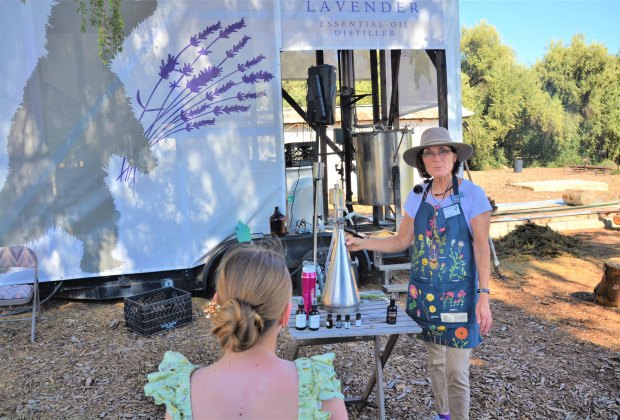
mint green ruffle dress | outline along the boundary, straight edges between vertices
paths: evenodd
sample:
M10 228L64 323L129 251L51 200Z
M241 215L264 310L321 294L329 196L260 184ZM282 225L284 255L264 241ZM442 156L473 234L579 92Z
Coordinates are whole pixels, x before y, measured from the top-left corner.
M202 366L191 364L181 353L168 351L159 366L158 371L147 375L147 383L144 388L146 396L152 396L156 404L165 404L168 412L174 420L181 419L192 419L190 395L190 379L192 372ZM336 377L333 365L334 353L328 353L308 358L301 358L295 360L299 381L298 419L325 420L330 418L330 412L321 411L322 401L334 398L344 398L340 386L340 382Z

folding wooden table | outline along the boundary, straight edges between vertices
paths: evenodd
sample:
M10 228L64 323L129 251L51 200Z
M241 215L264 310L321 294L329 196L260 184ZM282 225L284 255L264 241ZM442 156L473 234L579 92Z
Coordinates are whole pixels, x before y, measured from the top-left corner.
M413 334L421 332L421 328L400 307L398 313L397 324L386 324L386 309L389 303L388 299L362 300L359 310L350 312L351 326L348 330L344 328L344 313L342 317L343 324L342 328L335 328L336 314L333 314L334 328L328 330L325 325L327 314L325 310L319 309L321 318L319 331L312 331L308 329L302 330L295 329L295 312L297 308L297 301L294 297L291 317L289 323L289 331L294 343L291 361L297 357L300 347L339 343L362 341L374 341L374 349L375 367L364 392L361 396L344 399L347 404L357 404L361 409L367 404L369 395L377 382L377 400L381 419L385 419L385 407L383 383L383 369L389 358L398 338L402 334ZM362 327L355 327L355 321L357 311L362 314ZM381 336L389 336L383 352L381 350Z

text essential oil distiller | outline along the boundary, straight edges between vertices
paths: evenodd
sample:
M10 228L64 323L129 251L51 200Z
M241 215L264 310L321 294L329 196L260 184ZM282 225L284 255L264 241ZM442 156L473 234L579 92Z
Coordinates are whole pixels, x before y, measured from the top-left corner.
M344 203L344 192L337 184L333 190L333 201L335 209L334 228L327 260L326 277L322 298L322 305L327 311L339 314L347 314L356 311L360 304L360 298L358 289L355 278L350 256L345 244L344 228L345 224L344 212L345 208Z

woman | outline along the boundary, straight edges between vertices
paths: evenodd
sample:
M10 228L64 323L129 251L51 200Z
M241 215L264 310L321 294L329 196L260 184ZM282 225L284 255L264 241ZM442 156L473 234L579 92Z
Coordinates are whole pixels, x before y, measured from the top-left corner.
M437 411L440 419L467 419L469 415L469 369L471 349L481 342L480 334L486 334L491 328L492 318L489 302L490 250L488 241L491 206L483 190L469 181L457 177L461 163L473 153L470 145L453 142L447 130L440 127L432 127L422 133L420 145L407 150L403 156L406 163L418 169L425 181L425 186L416 186L409 195L404 207L405 214L397 235L389 238L346 238L347 247L352 251L363 249L388 253L403 251L413 245L413 254L406 311L424 330L419 336L424 341L428 354L428 366Z
M166 403L166 418L228 419L233 418L254 419L291 419L295 418L324 419L346 419L347 415L339 382L336 378L332 363L334 355L328 354L289 361L281 359L276 355L276 339L282 328L288 325L291 308L291 279L283 257L276 251L255 245L242 245L226 253L218 272L214 300L218 305L214 311L212 332L217 338L223 350L223 358L206 367L193 365L179 353L167 352L158 372L149 374L145 390L146 396L153 396L157 404Z

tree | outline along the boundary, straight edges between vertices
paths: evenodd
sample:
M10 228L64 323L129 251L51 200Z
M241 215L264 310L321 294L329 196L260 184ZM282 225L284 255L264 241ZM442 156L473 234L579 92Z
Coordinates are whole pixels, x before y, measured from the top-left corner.
M472 167L479 169L490 166L498 166L506 163L504 153L498 143L499 138L504 134L497 130L502 124L493 117L496 104L492 95L492 90L488 78L491 71L498 62L509 63L514 60L514 54L511 49L501 44L499 34L494 27L483 21L471 29L464 27L461 32L461 49L463 105L473 111L474 115L465 122L464 140L472 145L475 151L474 155L471 160ZM497 113L501 112L498 108Z
M476 153L472 159L472 166L480 169L490 166L504 165L516 158L525 155L531 160L547 164L556 157L564 142L563 127L564 113L559 100L554 100L543 90L540 82L530 69L517 63L514 54L511 49L501 44L499 35L495 28L483 21L471 29L463 28L461 41L462 63L463 104L476 113L465 122L464 139L474 147Z
M87 24L89 24L97 30L98 38L98 52L104 63L107 63L117 53L122 51L122 45L124 41L124 22L121 11L121 0L107 0L107 7L106 0L87 0L75 0L78 5L77 11L80 12L82 19L82 32L86 31Z
M577 34L572 39L570 45L566 46L561 42L552 42L546 55L535 67L544 88L551 96L559 99L577 126L577 134L579 146L579 153L588 157L594 161L609 159L617 161L620 159L620 74L619 57L609 55L606 48L602 44L593 43L587 46L584 35Z
M461 31L461 70L469 76L469 85L474 86L484 82L485 75L487 75L495 63L503 60L514 61L515 59L514 51L509 47L501 44L500 36L495 27L483 20L478 24L470 29L463 27Z
M591 94L587 110L589 116L584 120L583 127L584 135L591 135L591 141L587 143L589 155L596 156L597 160L608 159L620 164L620 56L610 56L607 62L606 67L600 78L600 85L595 87Z
M98 36L98 48L99 56L106 65L113 56L122 50L122 45L124 41L124 22L121 10L121 0L74 0L77 4L77 11L81 14L82 24L81 28L84 33L88 25L96 29ZM28 0L20 0L24 3Z

